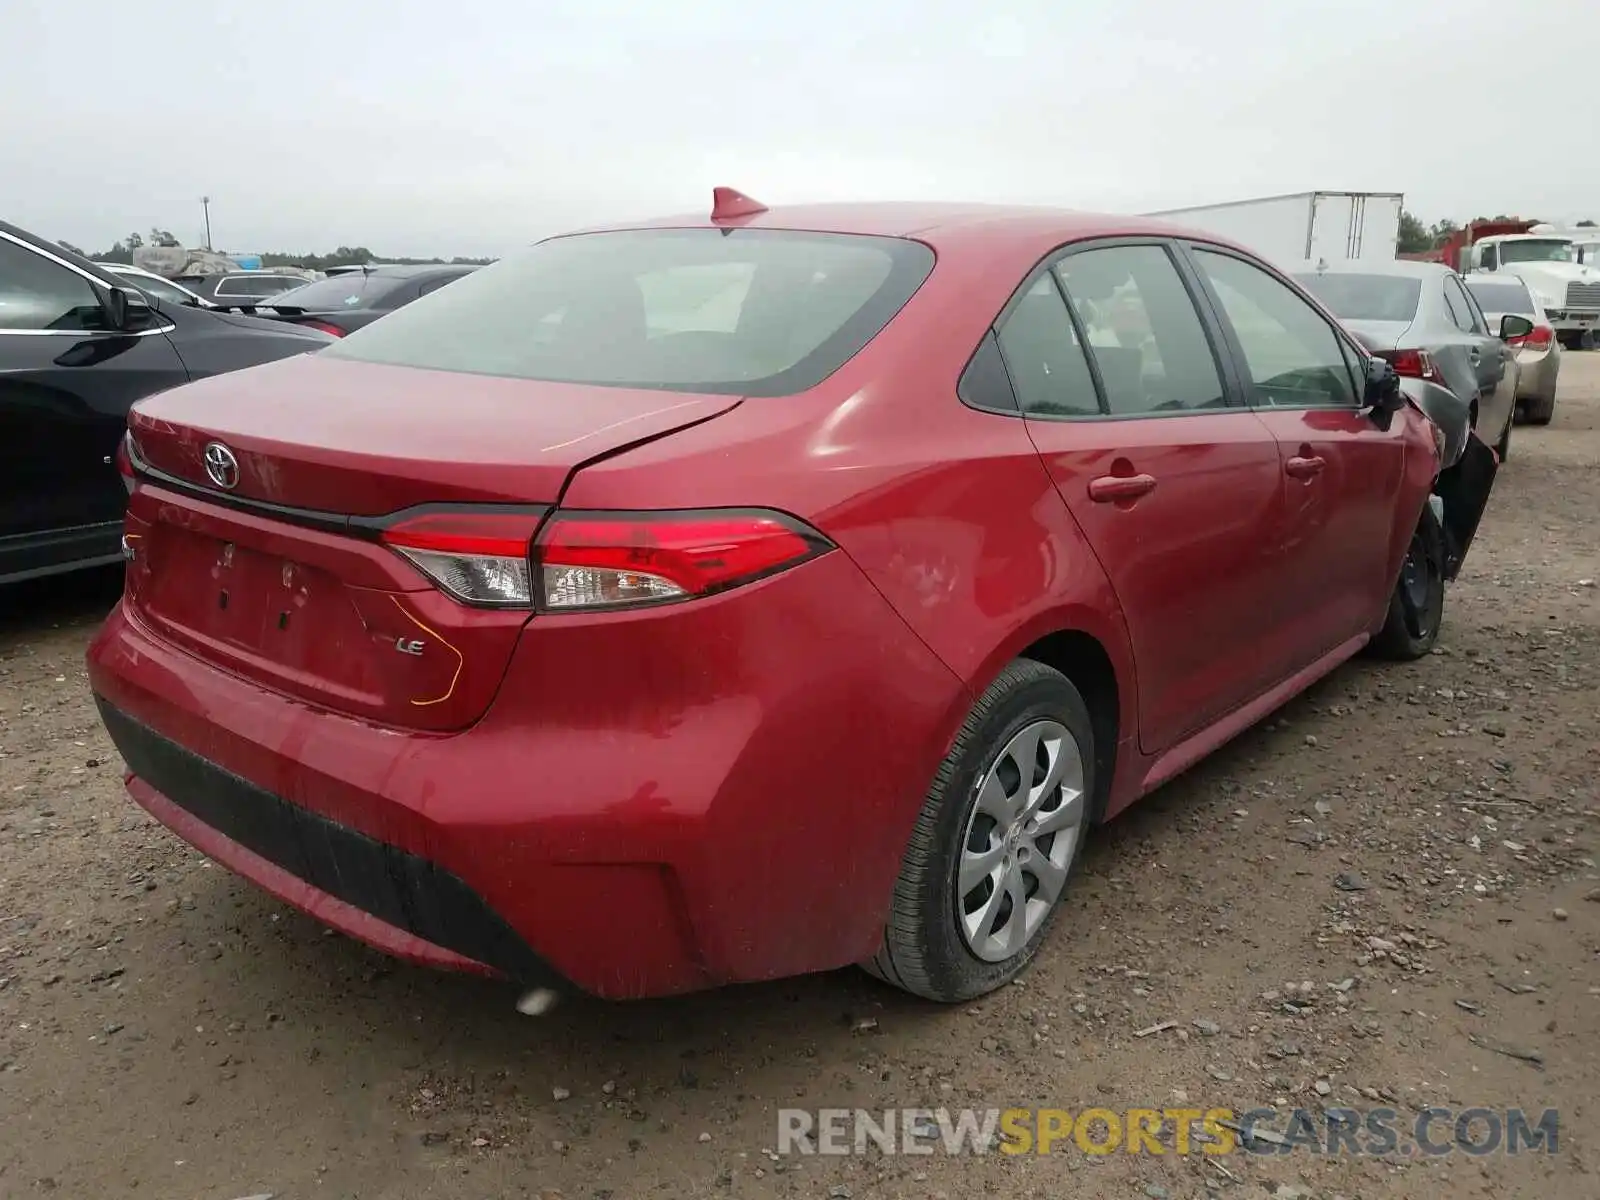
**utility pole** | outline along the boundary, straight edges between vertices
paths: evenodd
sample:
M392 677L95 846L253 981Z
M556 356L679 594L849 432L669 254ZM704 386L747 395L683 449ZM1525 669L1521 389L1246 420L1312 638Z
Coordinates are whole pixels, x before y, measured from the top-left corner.
M202 196L201 201L203 206L205 221L205 244L208 251L213 250L209 212L210 196Z

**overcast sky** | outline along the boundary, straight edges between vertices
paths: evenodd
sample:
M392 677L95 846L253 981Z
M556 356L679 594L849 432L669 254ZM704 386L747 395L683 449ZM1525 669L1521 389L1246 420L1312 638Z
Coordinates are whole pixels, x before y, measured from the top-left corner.
M769 203L856 198L995 200L1131 212L1309 189L1399 191L1424 219L1506 213L1555 219L1600 218L1600 126L1593 108L1600 71L1600 9L1582 0L1278 0L1103 0L789 0L524 0L0 0L0 215L37 233L100 251L129 230L163 226L192 245L202 236L201 194L209 192L218 249L321 251L356 243L390 255L496 254L573 225L706 207L713 184L732 184Z

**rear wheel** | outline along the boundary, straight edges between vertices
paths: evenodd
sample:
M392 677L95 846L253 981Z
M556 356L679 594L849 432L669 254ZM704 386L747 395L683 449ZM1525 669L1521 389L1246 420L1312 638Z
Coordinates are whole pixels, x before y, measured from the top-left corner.
M1530 424L1539 425L1548 425L1552 422L1555 405L1555 396L1553 392L1549 396L1532 399L1526 402L1524 413L1526 419Z
M1502 462L1508 460L1511 441L1512 429L1515 422L1514 413L1508 415L1504 428L1495 448L1498 459Z
M881 949L864 968L887 982L932 1001L959 1002L987 993L1013 980L1034 956L1057 910L1081 849L1093 790L1094 741L1089 712L1081 694L1063 674L1038 662L1023 659L1012 662L978 700L940 769L916 823L895 889Z
M1382 657L1400 661L1416 660L1430 653L1437 641L1442 623L1445 597L1443 534L1429 504L1425 509L1408 547L1383 626L1371 645L1373 652Z

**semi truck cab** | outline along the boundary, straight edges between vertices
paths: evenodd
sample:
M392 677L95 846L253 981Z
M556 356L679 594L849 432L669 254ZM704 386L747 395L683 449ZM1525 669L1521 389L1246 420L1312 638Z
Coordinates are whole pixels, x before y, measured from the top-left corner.
M1572 240L1540 225L1528 225L1526 231L1479 233L1476 226L1467 229L1466 244L1458 248L1460 273L1492 273L1512 275L1523 280L1544 309L1562 345L1568 349L1592 346L1596 329L1600 329L1600 264L1581 261Z

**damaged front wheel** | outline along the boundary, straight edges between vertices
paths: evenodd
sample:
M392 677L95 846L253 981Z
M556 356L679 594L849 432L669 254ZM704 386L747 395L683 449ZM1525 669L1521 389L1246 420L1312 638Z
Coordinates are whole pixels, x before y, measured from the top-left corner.
M1384 625L1371 644L1372 651L1385 658L1402 661L1415 660L1428 654L1436 644L1442 623L1445 595L1444 534L1431 504L1426 506L1408 547L1390 603Z

